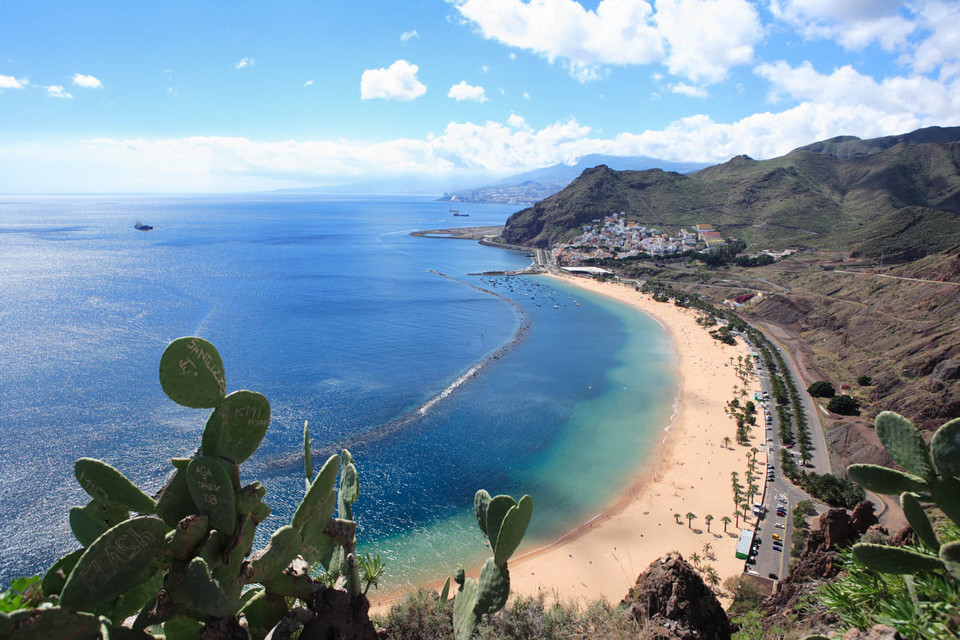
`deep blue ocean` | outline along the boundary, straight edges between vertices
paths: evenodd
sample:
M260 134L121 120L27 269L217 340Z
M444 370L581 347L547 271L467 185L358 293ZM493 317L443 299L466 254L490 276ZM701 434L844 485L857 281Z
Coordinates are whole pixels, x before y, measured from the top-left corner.
M224 359L228 391L251 388L271 401L272 422L262 447L241 469L243 483L259 479L274 513L261 529L258 544L289 519L303 495L302 428L309 419L314 449L347 442L359 468L362 495L354 507L361 553L379 553L387 563L386 587L437 579L488 555L471 510L476 489L534 497L534 516L524 549L541 545L594 516L624 488L655 447L671 414L675 386L673 350L659 324L618 304L541 277L481 278L468 273L525 267L530 260L521 253L481 246L474 241L412 237L411 230L502 224L515 207L459 204L468 217L452 218L448 204L410 197L352 198L274 195L193 197L0 197L0 540L0 589L16 576L37 573L77 546L69 531L68 508L88 502L72 475L77 457L97 457L111 463L150 494L159 489L170 468L169 458L193 454L209 412L178 407L162 393L156 370L165 344L181 335L199 335L214 343ZM523 321L530 325L517 345L446 395L452 383L512 339ZM134 231L137 219L156 227L152 232ZM441 395L421 416L417 409ZM477 286L515 301L515 306Z

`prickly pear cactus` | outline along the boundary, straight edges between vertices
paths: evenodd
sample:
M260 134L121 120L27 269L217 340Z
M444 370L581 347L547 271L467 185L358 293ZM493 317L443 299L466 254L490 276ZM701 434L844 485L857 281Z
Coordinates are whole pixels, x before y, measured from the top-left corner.
M960 527L960 480L956 477L960 469L960 419L955 419L941 426L934 434L928 447L920 433L909 420L893 412L885 411L878 415L875 422L876 431L885 448L905 472L867 464L849 465L848 474L854 481L875 492L892 495L900 494L900 502L906 518L926 549L916 550L873 544L861 543L853 546L854 555L868 567L882 573L909 574L922 571L946 570L960 580L960 542L956 541L941 544L921 504L921 500L934 502L956 524Z
M215 347L207 341L197 337L184 337L176 340L167 347L161 358L159 369L160 383L165 393L176 403L191 408L214 408L222 403L226 394L226 383L223 362Z
M481 569L478 582L466 577L462 569L458 569L455 580L460 586L455 596L454 607L454 632L457 640L469 640L483 616L502 610L508 600L510 589L510 578L507 566L508 560L516 550L525 534L532 515L533 501L527 494L518 501L509 496L501 495L491 498L487 491L481 490L475 494L474 507L479 527L484 534L494 555L488 558ZM442 596L444 600L450 583L448 578Z

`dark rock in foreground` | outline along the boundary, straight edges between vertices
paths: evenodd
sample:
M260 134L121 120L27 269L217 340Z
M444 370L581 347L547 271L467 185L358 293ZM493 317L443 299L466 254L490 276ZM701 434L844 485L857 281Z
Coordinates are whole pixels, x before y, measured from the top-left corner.
M620 606L627 608L629 615L645 626L652 638L675 638L681 640L725 640L731 638L731 627L728 617L714 594L691 565L684 560L678 552L671 552L655 561L641 574Z

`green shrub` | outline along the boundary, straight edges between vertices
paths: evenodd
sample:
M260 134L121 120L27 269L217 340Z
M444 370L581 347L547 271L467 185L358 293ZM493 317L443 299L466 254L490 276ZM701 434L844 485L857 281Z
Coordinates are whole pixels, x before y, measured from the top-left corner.
M859 415L859 402L854 398L848 395L841 395L832 397L827 407L828 411L842 415Z
M859 375L856 380L859 386L870 386L872 383L872 378L867 375Z
M835 396L836 392L835 388L830 382L824 381L817 381L808 386L807 392L814 397L822 397L831 398Z

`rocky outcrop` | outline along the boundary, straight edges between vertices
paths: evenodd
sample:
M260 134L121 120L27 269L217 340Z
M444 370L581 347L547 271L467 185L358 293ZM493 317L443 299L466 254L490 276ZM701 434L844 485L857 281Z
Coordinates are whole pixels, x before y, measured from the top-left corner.
M852 629L846 632L843 636L843 640L904 640L906 639L893 628L885 625L875 625L870 629L865 631L861 631L857 629Z
M641 574L620 606L627 608L629 616L647 626L651 638L667 638L683 640L725 640L731 638L731 627L728 617L714 594L704 582L694 568L676 552L671 552L655 561Z

